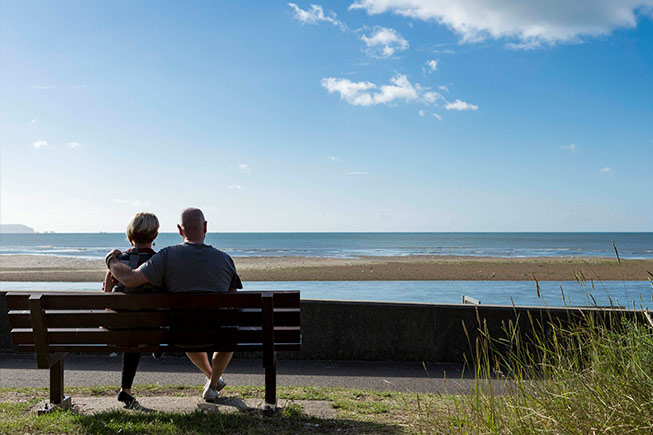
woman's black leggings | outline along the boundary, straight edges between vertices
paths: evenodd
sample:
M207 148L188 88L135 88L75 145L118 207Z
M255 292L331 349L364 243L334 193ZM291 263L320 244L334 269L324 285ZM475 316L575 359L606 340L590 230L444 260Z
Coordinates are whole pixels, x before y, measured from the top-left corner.
M121 386L122 389L131 389L141 356L141 353L124 353L123 356Z

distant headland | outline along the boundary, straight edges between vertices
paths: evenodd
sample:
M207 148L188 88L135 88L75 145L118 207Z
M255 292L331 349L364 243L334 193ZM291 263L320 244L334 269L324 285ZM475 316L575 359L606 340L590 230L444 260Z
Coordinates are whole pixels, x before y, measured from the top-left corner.
M24 234L31 233L35 233L34 229L28 226L20 224L0 224L0 233L19 233Z

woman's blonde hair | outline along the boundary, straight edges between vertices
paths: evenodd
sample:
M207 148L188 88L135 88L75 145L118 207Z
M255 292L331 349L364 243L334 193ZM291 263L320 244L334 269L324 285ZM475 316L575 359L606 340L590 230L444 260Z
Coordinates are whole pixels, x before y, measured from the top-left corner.
M136 243L146 243L151 242L158 236L159 223L158 218L152 213L141 212L136 214L129 222L127 226L126 233L128 241L133 244Z

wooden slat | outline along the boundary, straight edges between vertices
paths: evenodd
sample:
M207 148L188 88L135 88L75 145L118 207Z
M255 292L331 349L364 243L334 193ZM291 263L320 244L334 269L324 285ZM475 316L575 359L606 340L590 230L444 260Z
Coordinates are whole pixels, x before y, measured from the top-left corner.
M262 351L262 343L253 344L209 345L182 346L172 345L167 346L151 345L147 345L130 348L125 346L109 345L51 345L50 349L54 352L98 353L122 353L127 351L148 353L158 351L171 352L190 352L213 351L243 351L251 352ZM280 343L275 345L275 351L299 351L301 346L297 343ZM34 353L34 345L19 345L19 352Z
M250 308L260 308L260 296L262 292L212 293L154 294L131 294L109 293L85 294L74 293L60 294L43 294L44 309L101 309L106 308L123 310L137 307L141 309L163 309L167 308L184 309ZM299 308L299 291L287 291L285 292L275 292L275 306L282 308Z
M177 328L192 329L222 325L236 325L245 326L260 325L261 311L257 309L240 310L181 311L152 311L140 312L124 311L120 312L101 310L46 310L46 316L48 325L55 328L88 327L122 327L126 325L133 327L158 327L171 325ZM275 325L280 326L298 326L300 319L300 309L277 309L275 313ZM15 328L28 328L32 326L28 310L13 310L8 313L10 325Z
M168 308L221 308L225 307L240 308L251 308L260 307L260 294L265 292L258 292L240 291L236 293L215 293L151 294L91 293L83 293L72 291L49 291L42 294L46 297L47 303L43 308L50 309L101 309L105 308L126 309L137 307L144 309ZM274 304L276 308L300 308L300 291L274 291ZM6 298L8 310L24 310L28 309L27 299L36 292L6 292ZM201 296L201 298L189 297L191 295Z
M31 294L25 293L7 293L5 297L8 310L29 310L28 301Z
M83 329L59 329L49 330L46 336L50 344L121 344L130 345L156 343L193 344L202 343L256 343L262 341L262 331L258 328L252 328L204 330L190 330L172 331L160 329L156 330L121 330ZM299 343L300 332L298 327L280 327L275 329L275 336L278 336L277 342L290 343ZM28 329L14 329L11 334L15 345L34 343L32 331Z

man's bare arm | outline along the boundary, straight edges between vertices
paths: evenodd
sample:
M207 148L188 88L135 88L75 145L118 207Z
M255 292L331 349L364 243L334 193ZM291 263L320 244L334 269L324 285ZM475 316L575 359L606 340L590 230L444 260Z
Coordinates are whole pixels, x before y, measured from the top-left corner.
M107 261L107 265L113 276L127 287L136 287L148 283L148 280L140 269L132 269L128 266L122 263L117 258L113 257Z

